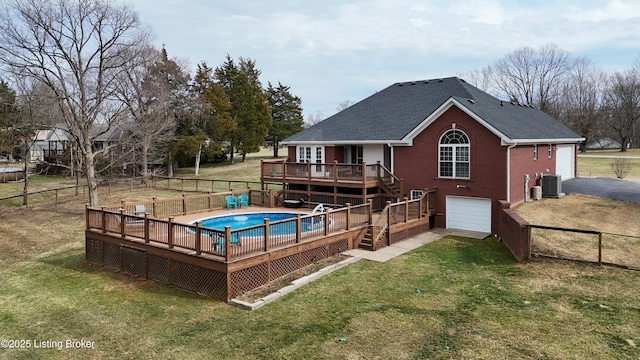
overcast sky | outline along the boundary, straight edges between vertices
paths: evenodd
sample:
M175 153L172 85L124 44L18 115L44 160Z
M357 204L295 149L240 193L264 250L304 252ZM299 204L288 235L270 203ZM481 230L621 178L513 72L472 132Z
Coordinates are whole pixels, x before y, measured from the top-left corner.
M192 69L203 60L213 69L223 63L227 54L236 59L243 57L255 60L264 88L268 82L290 86L291 92L301 98L305 117L312 114L332 115L340 103L346 100L357 102L396 82L448 77L487 66L514 50L527 46L536 48L552 43L576 56L586 56L608 72L628 69L640 55L640 0L484 0L413 1L403 0L298 0L131 0L142 21L152 27L157 46L165 45L170 57L186 60Z

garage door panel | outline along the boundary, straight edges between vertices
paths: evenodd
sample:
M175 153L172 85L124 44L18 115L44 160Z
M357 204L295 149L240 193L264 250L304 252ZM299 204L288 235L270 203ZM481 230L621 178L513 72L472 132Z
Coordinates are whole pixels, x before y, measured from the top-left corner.
M447 228L485 232L491 233L491 199L482 198L464 197L447 196L446 201L446 218Z
M556 149L556 174L561 176L562 180L567 180L573 178L575 173L575 145L558 145Z

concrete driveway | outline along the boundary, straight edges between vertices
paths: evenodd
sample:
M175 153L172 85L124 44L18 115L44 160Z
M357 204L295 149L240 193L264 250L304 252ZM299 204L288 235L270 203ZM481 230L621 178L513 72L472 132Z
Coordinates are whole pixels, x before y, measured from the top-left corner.
M609 178L575 178L562 182L562 191L565 193L573 193L589 195L617 200L636 202L640 203L640 183L615 179Z

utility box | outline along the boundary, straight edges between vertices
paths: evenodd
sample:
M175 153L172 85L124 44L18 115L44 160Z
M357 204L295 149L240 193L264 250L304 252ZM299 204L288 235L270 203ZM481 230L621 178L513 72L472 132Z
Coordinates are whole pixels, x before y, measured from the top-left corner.
M542 197L542 186L538 186L540 185L532 187L531 192L531 199L534 200L540 200Z
M561 175L544 175L542 178L542 196L552 198L559 198L563 196L562 189Z

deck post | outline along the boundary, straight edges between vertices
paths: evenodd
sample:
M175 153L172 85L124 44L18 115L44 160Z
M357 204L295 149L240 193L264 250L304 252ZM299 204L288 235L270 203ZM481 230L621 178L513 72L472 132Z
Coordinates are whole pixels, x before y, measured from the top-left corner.
M200 255L201 253L201 229L202 223L203 222L200 221L196 222L195 242L195 247L196 255Z
M174 217L172 216L171 215L168 219L168 239L167 237L168 248L172 249L173 248L174 238Z
M124 238L125 236L125 224L124 209L122 208L120 208L120 229L121 237Z
M368 213L368 224L371 225L373 224L373 200L371 199L369 199L368 204L369 202Z
M145 213L144 217L144 237L145 243L149 243L150 241L150 223L149 214Z
M230 250L231 230L230 226L225 226L225 233L224 252L226 262L229 262L231 259Z
M157 217L157 198L155 196L151 199L153 200L152 209L152 213L154 217Z
M296 243L300 243L301 239L301 215L302 214L298 213L296 215Z
M324 219L324 236L328 236L330 231L329 228L329 210L327 209L325 209L325 211L323 215Z
M106 223L106 210L105 212L106 207L102 205L101 210L101 220L102 224L101 229L102 229L102 233L106 233L107 232Z
M347 203L345 204L347 209L346 212L346 229L344 230L349 230L350 228L351 207L351 203Z
M381 165L380 160L377 161L376 174L376 179L377 181L381 181L381 173L380 175L381 169Z
M404 223L408 222L409 210L409 198L407 197L404 198L405 206Z
M270 249L270 243L269 238L270 240L269 227L269 220L268 218L264 218L264 246L265 252L268 252Z
M85 229L88 230L90 229L89 218L89 210L88 212L89 203L85 203L85 219L86 225Z
M183 193L182 196L182 205L183 215L187 215L187 209L186 198L186 194Z
M366 184L367 182L366 169L367 169L366 166L367 166L366 162L363 162L361 166L362 176L363 184L367 185ZM366 190L366 185L365 188Z

